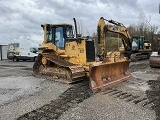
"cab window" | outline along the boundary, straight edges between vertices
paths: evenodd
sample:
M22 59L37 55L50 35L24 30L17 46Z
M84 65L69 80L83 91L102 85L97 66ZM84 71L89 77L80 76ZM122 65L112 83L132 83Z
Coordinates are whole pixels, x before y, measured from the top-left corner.
M30 52L35 53L39 52L38 51L38 49L33 47L31 47L30 50Z
M64 38L63 31L63 27L56 27L55 32L55 42L56 46L60 48L60 49L64 49Z
M74 37L73 33L73 29L70 25L69 27L66 27L66 34L67 38L73 38Z
M49 30L51 31L47 31L47 38L48 42L51 42L52 40L52 29Z

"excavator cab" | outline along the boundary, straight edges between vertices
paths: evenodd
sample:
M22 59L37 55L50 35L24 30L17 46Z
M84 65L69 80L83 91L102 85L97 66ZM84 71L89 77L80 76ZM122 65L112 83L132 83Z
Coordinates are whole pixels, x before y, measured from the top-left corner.
M137 52L141 49L144 49L144 43L145 37L143 36L133 36L131 42L132 40L132 50L133 52Z
M144 50L147 52L147 49L150 53L151 49L151 44L147 39L146 41L144 36L133 36L131 42L132 40L132 51L134 52L138 52Z
M142 59L146 59L147 57L147 60L150 56L151 52L151 43L150 43L146 41L144 36L133 36L131 39L132 43L130 55L129 55L132 61L136 61Z

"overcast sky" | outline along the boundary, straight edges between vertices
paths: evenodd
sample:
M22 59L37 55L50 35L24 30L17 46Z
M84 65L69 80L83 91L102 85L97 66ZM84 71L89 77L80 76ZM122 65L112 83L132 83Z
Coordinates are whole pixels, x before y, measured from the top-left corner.
M46 23L68 23L73 25L73 18L74 16L81 27L82 25L82 33L86 35L92 35L96 30L99 18L103 17L106 19L112 19L119 22L123 23L125 26L129 26L131 24L135 23L135 24L139 21L139 17L142 12L150 22L150 24L156 25L160 27L160 21L159 6L160 0L0 0L0 43L16 42L29 40L34 41L41 43L43 39L43 31L40 25ZM151 19L148 19L150 15Z

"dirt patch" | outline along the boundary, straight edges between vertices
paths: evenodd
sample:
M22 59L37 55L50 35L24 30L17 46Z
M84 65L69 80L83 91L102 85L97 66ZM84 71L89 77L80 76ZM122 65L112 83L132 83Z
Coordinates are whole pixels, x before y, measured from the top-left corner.
M0 65L1 68L1 66L4 67L26 67L28 66L18 65Z
M1 75L0 77L8 77L13 75Z
M148 67L149 67L149 65L145 63L141 63L143 64L134 64L129 67L129 71L131 72L135 72L139 70L143 71L144 70Z
M40 108L32 111L24 115L20 116L17 120L37 120L41 119L48 120L48 119L52 120L57 119L66 111L71 107L77 106L77 105L85 99L86 99L92 95L92 93L89 87L89 81L83 81L76 84L72 87L67 90L62 94L54 101L51 101L51 103L43 106L43 107Z
M22 68L22 70L33 70L33 68Z
M146 91L148 98L153 101L154 105L154 109L156 114L156 119L159 120L160 120L160 79L156 80L152 80L148 81L148 83L150 86L151 90Z
M1 95L8 94L12 94L18 91L20 89L4 89L0 88L0 93Z

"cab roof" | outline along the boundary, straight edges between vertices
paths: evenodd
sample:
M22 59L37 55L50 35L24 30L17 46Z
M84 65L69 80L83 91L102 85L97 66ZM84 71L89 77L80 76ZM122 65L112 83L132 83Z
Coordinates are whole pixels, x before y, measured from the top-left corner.
M68 26L73 26L71 24L63 23L59 24L49 24L52 26L65 26L63 25Z

